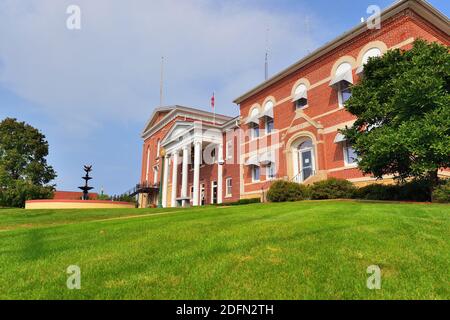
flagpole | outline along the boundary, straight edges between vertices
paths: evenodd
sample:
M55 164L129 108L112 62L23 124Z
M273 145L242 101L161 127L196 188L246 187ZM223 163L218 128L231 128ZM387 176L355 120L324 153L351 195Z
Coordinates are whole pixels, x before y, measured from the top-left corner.
M216 118L215 103L215 92L213 92L213 114L214 114L213 119L213 123L215 126L216 122Z

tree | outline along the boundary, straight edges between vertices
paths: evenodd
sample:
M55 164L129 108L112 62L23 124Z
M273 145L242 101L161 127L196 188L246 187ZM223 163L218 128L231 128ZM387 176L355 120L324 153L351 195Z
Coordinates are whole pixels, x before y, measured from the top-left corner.
M47 164L46 157L48 154L48 143L45 139L45 136L36 129L29 125L11 118L7 118L0 123L0 206L6 206L23 207L26 200L48 198L52 196L54 186L47 184L57 176L52 167Z
M408 178L424 178L430 181L432 190L438 183L438 170L450 167L450 62L449 47L435 43L428 43L422 40L415 40L412 49L408 51L394 50L387 52L384 56L370 59L364 68L364 74L360 82L352 87L352 97L347 101L346 109L358 118L352 127L342 131L359 156L359 167L364 173L373 175L378 178L390 174L403 181Z

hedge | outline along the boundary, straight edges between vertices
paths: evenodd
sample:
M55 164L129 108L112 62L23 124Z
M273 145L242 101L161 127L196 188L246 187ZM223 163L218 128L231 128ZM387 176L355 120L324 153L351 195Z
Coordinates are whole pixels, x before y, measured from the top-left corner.
M309 197L309 191L307 187L297 183L280 180L274 182L271 186L267 194L267 199L272 202L290 202L304 200Z
M331 178L330 179L314 183L314 184L310 187L311 191L310 195L313 200L338 199L351 199L356 191L356 187L349 181L341 179Z

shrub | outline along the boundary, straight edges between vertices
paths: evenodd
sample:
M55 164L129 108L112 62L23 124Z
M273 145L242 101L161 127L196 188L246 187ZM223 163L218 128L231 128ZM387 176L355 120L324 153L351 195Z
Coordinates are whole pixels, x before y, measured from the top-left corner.
M233 202L224 202L220 204L217 204L217 206L233 206L246 205L250 204L261 203L261 199L259 198L253 198L249 199L241 199L237 201Z
M371 184L360 188L355 192L354 197L358 199L369 200L378 200L391 201L396 200L398 192L396 189L399 187L393 185Z
M236 202L236 205L246 205L250 204L261 203L261 199L259 198L253 198L251 199L241 199Z
M311 190L311 199L315 200L334 199L348 199L353 198L354 193L356 188L351 182L343 179L330 178L330 179L314 183L310 188Z
M359 199L370 200L395 201L410 201L425 202L431 199L429 182L424 180L415 180L402 184L390 185L372 184L358 189L355 193L355 198Z
M450 179L449 179L435 189L433 193L433 202L444 203L450 203Z
M308 198L308 188L305 186L297 183L285 181L280 180L273 183L270 188L267 194L267 199L272 202L286 202L299 201Z

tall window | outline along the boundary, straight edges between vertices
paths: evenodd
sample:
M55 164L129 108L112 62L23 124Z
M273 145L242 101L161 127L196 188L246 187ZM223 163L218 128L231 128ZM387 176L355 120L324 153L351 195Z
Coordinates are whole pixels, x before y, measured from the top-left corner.
M273 118L267 117L266 116L266 121L265 126L266 130L266 134L271 134L274 128L274 122Z
M264 112L262 116L265 120L265 133L268 134L272 133L272 132L274 128L274 102L271 100L269 100L265 103L264 108Z
M353 165L357 164L357 161L358 157L356 152L355 151L347 141L345 141L343 145L344 155L344 161L346 165Z
M333 87L337 90L339 107L342 108L347 100L351 97L351 90L350 88L353 83L352 64L345 62L340 64L337 68L334 76L329 85Z
M155 184L156 186L158 179L158 168L156 165L153 169L153 184Z
M382 51L378 48L375 47L368 50L367 50L363 56L362 60L362 64L358 67L356 73L358 74L362 74L364 70L364 67L368 62L370 58L378 57L382 56Z
M147 155L146 168L146 172L145 181L148 181L149 179L150 162L150 147L147 147Z
M268 164L266 168L266 175L268 180L272 180L275 179L276 176L275 171L275 164L272 162Z
M253 166L252 169L252 181L255 182L259 182L260 180L260 167L256 166Z
M157 157L161 156L160 155L160 139L158 139L157 142Z
M339 88L338 92L339 96L339 104L342 108L343 107L345 103L351 96L351 94L350 83L346 82L347 81L343 81L339 83Z
M251 135L252 139L256 139L259 138L260 134L259 136L259 125L253 124L252 123L251 130Z
M308 104L307 95L307 88L305 84L301 84L295 89L294 96L295 105L297 109L301 109L305 108Z
M253 109L250 115L250 119L248 124L250 128L251 132L251 138L254 139L259 138L259 111L256 107L255 109Z
M231 197L232 195L232 178L227 178L226 181L226 197Z
M226 142L226 159L229 160L233 158L233 142L234 141L230 140Z

